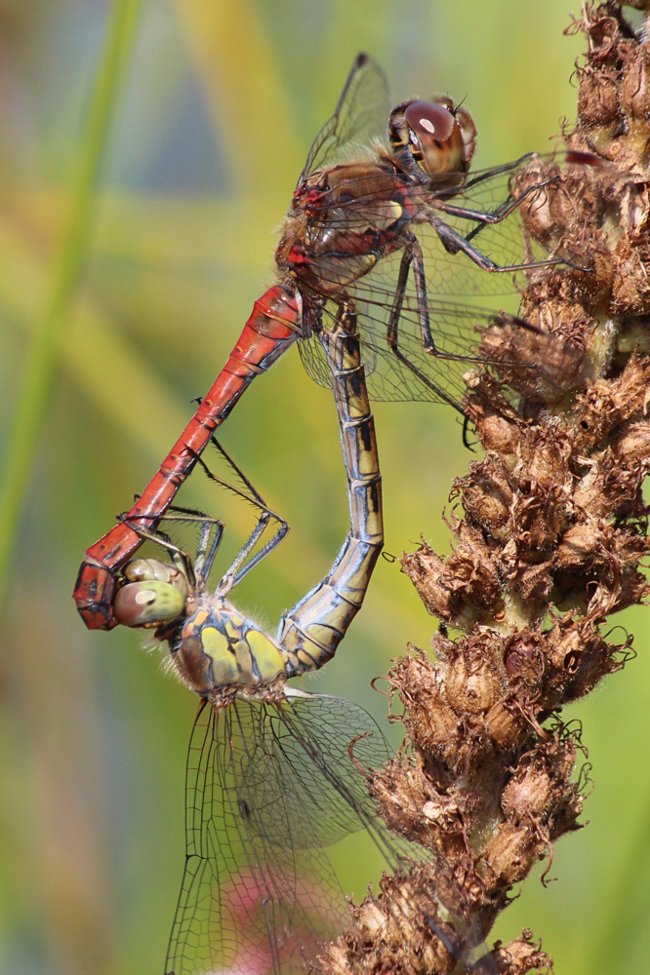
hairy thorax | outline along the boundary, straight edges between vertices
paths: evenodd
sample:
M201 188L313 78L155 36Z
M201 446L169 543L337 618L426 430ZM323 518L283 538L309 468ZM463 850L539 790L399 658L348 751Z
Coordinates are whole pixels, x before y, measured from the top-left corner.
M406 242L404 231L413 218L413 204L406 196L405 177L398 175L387 163L383 165L373 164L349 164L314 173L297 187L276 254L276 262L283 273L297 277L299 281L325 297L341 293L342 289L369 272L381 258L404 247Z

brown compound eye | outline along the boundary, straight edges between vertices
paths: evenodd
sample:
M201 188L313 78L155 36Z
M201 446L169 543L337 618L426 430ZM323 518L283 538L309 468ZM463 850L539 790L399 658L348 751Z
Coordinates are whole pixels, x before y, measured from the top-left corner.
M398 160L406 172L437 174L464 174L468 170L475 148L476 129L469 113L461 108L454 108L451 98L442 97L435 102L416 100L403 102L394 109L389 120L389 140Z
M462 132L452 112L440 104L417 101L410 104L403 113L411 134L411 144L414 158L425 172L431 173L452 172L462 170L464 144Z
M455 127L455 120L452 112L440 104L421 101L412 102L406 109L404 115L409 125L419 138L430 139L434 140L437 144L441 144L450 139Z

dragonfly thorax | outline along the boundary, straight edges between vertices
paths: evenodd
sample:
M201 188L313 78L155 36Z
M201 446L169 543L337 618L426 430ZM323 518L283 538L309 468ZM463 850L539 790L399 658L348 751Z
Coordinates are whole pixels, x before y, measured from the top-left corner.
M270 637L251 621L245 618L225 601L204 597L195 612L185 618L168 638L172 661L182 680L195 692L214 700L242 691L252 697L259 688L267 698L266 689L276 683L283 684L286 677L285 657Z
M431 174L448 173L467 173L474 152L476 129L469 113L462 109L454 109L452 99L444 97L432 103L418 100L404 101L392 111L389 122L389 140L401 166L406 172Z
M303 286L308 286L320 295L337 295L344 288L365 275L374 267L380 257L404 246L402 234L411 217L404 204L404 178L388 161L377 164L344 164L313 173L299 185L276 252L276 262L281 270L295 275Z
M202 579L197 586L192 573L170 564L153 559L140 559L129 562L122 572L124 581L115 598L115 617L123 625L147 629L156 628L155 639L168 645L175 670L189 688L216 703L230 701L237 693L269 700L283 697L282 687L292 668L287 666L287 658L268 635L253 622L243 616L222 596L214 596L204 593Z

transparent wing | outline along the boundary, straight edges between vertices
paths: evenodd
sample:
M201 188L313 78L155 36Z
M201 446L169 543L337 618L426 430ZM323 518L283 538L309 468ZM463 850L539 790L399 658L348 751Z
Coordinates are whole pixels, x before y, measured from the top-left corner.
M385 305L373 299L358 302L359 326L363 341L363 358L368 364L367 384L371 398L381 401L424 401L445 403L464 414L464 401L468 388L463 376L471 370L483 367L494 368L498 378L509 385L508 395L521 394L532 400L539 398L551 403L569 390L580 386L588 375L588 365L582 351L559 337L529 328L517 318L473 306L442 302L429 302L430 321L436 346L436 354L425 353L420 337L418 309L414 299L405 300L400 318L398 346L409 365L399 359L388 345L386 328L387 314ZM301 358L310 377L326 388L331 383L318 338L312 337L299 343Z
M366 827L385 838L384 848L398 850L379 821L361 775L348 754L348 746L359 734L372 736L358 741L354 757L374 768L386 762L391 752L376 725L362 709L335 698L313 698L275 705L238 701L219 713L207 705L200 710L192 734L187 765L187 861L165 970L168 975L205 975L212 972L285 973L297 971L317 951L319 943L340 933L348 917L348 910L324 849L347 833Z
M387 309L374 295L372 299L358 302L359 326L363 341L364 361L371 363L366 377L370 396L379 401L417 401L444 402L462 412L463 398L468 388L461 377L471 368L490 363L480 352L481 331L498 327L496 314L473 306L439 302L429 302L429 311L438 355L425 353L420 337L417 307L406 300L400 317L399 348L414 369L396 357L387 342ZM313 337L299 344L302 359L309 376L323 386L331 385L326 363L317 339Z
M435 865L431 875L441 877L458 892L451 868L446 862L421 846L409 843L388 831L382 819L378 817L374 802L368 795L365 779L358 773L358 765L369 770L383 767L394 756L377 724L364 710L346 700L324 695L295 700L290 708L283 708L279 713L293 766L302 781L307 785L314 768L327 784L319 794L308 789L314 805L308 809L320 824L323 808L320 803L328 796L336 825L332 833L326 825L322 838L326 843L338 838L338 829L350 832L362 825L369 833L393 872L403 877L414 865L416 874L427 872ZM418 907L426 917L429 911L452 923L458 943L445 945L461 966L476 964L476 972L482 975L497 975L494 960L474 926L454 914L440 897L440 891L425 884ZM404 921L397 904L392 916L398 927ZM305 841L314 842L310 827ZM404 929L411 931L412 917ZM349 756L352 743L355 762Z
M365 146L374 138L384 139L390 110L387 81L380 67L366 53L360 53L355 60L333 115L321 129L310 150L300 181L316 170L333 164L344 156L350 144Z
M480 253L500 266L518 267L548 256L526 236L519 211L514 209L502 222L492 224L475 219L476 215L503 212L520 193L519 178L530 161L529 156L510 166L475 174L469 187L432 195L428 207L420 205L409 227L422 249L426 287L426 309L436 352L429 354L423 348L421 304L415 290L412 266L407 277L398 324L398 346L414 370L396 357L387 343L388 324L397 293L402 250L380 258L372 271L346 287L335 287L342 279L344 269L342 260L325 255L319 259L319 277L341 296L353 300L358 313L370 396L382 400L422 400L447 402L461 411L466 385L461 377L469 368L492 361L481 340L487 331L494 335L495 317L505 310L509 329L517 329L511 316L517 316L520 288L525 282L525 271L488 272L461 250L452 253L428 218L430 214L467 239ZM528 352L513 358L508 382L521 376L520 391L555 383L553 359L558 355L557 340L536 336ZM299 342L301 357L309 375L322 385L329 386L329 374L319 341L313 338ZM362 210L357 199L346 223L353 235L359 218L365 226L382 217L381 207L368 197ZM527 194L521 206L534 210L548 205L545 186ZM330 301L319 313L326 327L336 313L336 304ZM489 296L500 296L491 309L485 305ZM561 173L560 167L546 167L546 174ZM523 328L522 341L535 334ZM567 347L566 356L574 355Z
M480 254L501 267L520 268L538 260L548 259L548 254L535 247L522 224L522 217L549 209L549 180L561 180L565 171L549 157L535 157L536 179L525 178L531 166L531 156L527 155L516 162L474 174L465 186L437 188L435 179L428 188L418 184L408 186L397 180L392 196L394 210L389 206L385 181L377 197L378 180L372 170L365 179L368 190L363 192L363 178L355 171L349 201L345 202L345 183L338 185L336 202L324 192L320 209L315 200L310 200L308 214L310 238L317 241L336 240L338 260L326 251L311 257L330 293L351 277L349 269L356 256L373 254L366 242L370 227L385 228L394 213L409 207L405 229L417 236L425 252L428 297L510 294L514 292L515 271L491 272L480 267ZM467 241L477 260L445 239L445 227ZM554 257L560 261L575 257L569 252L563 251ZM379 249L376 254L380 268L384 266L386 258Z
M524 220L537 211L549 211L549 194L555 194L567 171L549 156L541 157L528 154L513 163L472 174L465 185L452 193L448 191L431 195L429 207L415 219L410 229L419 236L422 232L429 253L433 259L427 266L428 285L431 295L506 294L515 292L514 283L525 284L523 272L515 279L515 272L486 272L466 252L450 253L439 234L435 233L435 244L429 236L429 228L423 229L427 221L438 221L468 241L473 250L501 267L519 267L549 258L549 253L534 243L524 228ZM560 260L575 260L577 256L565 248L550 255ZM503 217L497 222L492 222L493 217Z

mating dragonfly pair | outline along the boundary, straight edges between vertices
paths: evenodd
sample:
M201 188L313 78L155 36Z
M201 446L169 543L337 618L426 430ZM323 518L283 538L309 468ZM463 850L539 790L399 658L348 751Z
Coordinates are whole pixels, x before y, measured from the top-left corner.
M544 333L514 316L454 302L456 295L488 293L503 273L570 262L565 254L523 261L524 240L514 211L542 205L545 189L558 175L527 184L520 180L531 157L469 177L476 132L469 113L447 99L402 102L389 115L385 77L375 63L363 53L356 59L336 109L314 143L297 186L276 254L278 281L258 301L222 372L143 494L113 529L87 550L74 595L87 627L109 629L118 624L154 628L182 679L203 701L188 754L187 863L166 966L169 975L207 975L214 972L281 972L303 963L343 922L344 912L321 849L350 830L368 828L394 868L402 854L379 820L349 749L354 738L356 762L375 769L390 756L380 732L354 704L291 692L285 681L330 661L360 606L383 543L380 471L366 385L376 397L440 400L463 412L462 376L469 366L490 362L484 337L508 328L536 334L538 348ZM309 374L335 390L348 482L351 531L328 576L283 617L276 641L238 613L227 597L234 586L284 536L285 523L256 555L254 549L272 516L254 492L250 493L263 512L257 528L212 595L207 592L208 577L224 530L218 520L203 519L198 553L194 563L157 527L215 432L256 375L268 369L296 339ZM459 961L466 957L440 931L446 910L432 901L428 926ZM167 553L168 561L131 559L144 540L155 540ZM479 930L462 932L468 949L480 942ZM389 149L380 140L388 117ZM531 367L543 377L542 361Z

